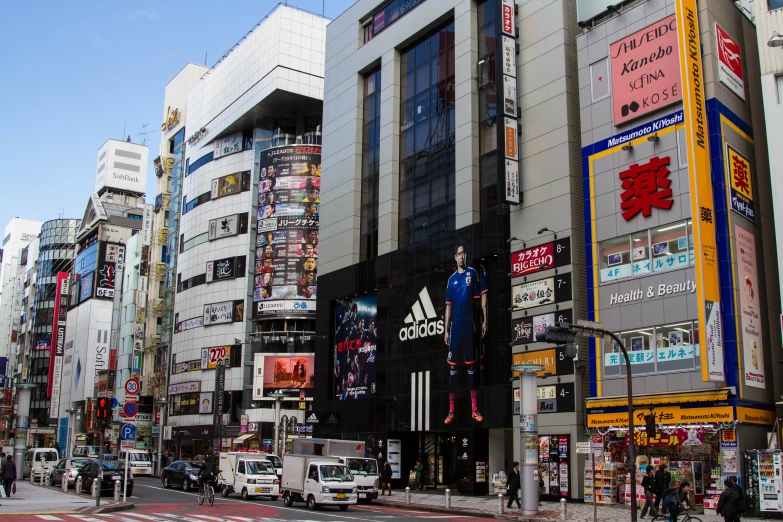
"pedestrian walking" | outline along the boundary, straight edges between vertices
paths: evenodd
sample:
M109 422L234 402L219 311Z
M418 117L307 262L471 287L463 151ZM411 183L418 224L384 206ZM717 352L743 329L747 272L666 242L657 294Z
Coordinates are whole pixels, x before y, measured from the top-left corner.
M670 486L671 480L671 476L667 469L667 464L661 464L658 470L655 474L655 493L656 493L654 506L656 513L660 512L660 507L662 502L663 494Z
M725 522L734 522L739 520L740 508L740 502L739 495L732 482L729 478L724 481L725 490L721 493L717 507L717 514L723 516Z
M0 468L0 477L2 477L3 485L7 496L11 496L14 482L17 477L16 467L13 461L13 457L10 453Z
M519 462L514 461L511 469L508 474L507 483L509 499L506 508L511 508L514 501L521 510L521 505L518 494L521 483L519 471Z
M746 504L745 493L741 487L737 484L737 478L732 476L733 477L728 477L732 484L732 488L737 492L738 500L738 514L735 518L736 522L740 522L740 516L745 512L746 508Z
M416 465L414 469L415 473L416 481L416 487L417 491L423 491L423 478L424 466L422 462L421 458L417 458Z
M382 497L384 494L384 492L388 490L388 495L391 496L391 483L393 472L389 462L385 461L381 476L381 485Z
M653 501L653 492L656 491L655 478L653 473L654 469L654 465L648 465L646 469L646 473L642 480L641 484L644 490L645 498L645 503L641 513L641 517L644 518L648 512L655 518L658 513Z

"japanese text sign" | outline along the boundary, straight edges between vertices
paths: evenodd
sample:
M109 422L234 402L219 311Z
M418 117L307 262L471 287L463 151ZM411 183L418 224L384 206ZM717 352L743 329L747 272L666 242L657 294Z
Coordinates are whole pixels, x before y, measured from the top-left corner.
M511 259L512 269L512 278L521 276L566 265L571 262L570 249L570 238L564 238L556 241L537 246L524 249L524 250L512 253Z
M633 164L626 170L620 172L621 187L625 190L621 193L621 203L620 207L623 211L622 215L625 220L629 221L641 212L643 217L651 217L653 207L663 210L670 210L673 204L671 182L668 178L670 172L666 166L670 164L670 157L652 157L647 164Z
M751 162L727 143L727 172L729 177L730 195L729 193L731 208L737 213L750 220L755 222L755 209L751 177Z

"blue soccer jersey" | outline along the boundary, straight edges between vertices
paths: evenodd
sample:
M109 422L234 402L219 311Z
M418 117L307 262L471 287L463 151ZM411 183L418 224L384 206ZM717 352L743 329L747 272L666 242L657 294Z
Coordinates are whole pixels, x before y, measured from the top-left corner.
M469 322L473 321L473 300L480 298L482 292L481 283L475 269L469 267L463 272L455 271L448 280L446 296L446 304L451 306L451 320L454 322Z

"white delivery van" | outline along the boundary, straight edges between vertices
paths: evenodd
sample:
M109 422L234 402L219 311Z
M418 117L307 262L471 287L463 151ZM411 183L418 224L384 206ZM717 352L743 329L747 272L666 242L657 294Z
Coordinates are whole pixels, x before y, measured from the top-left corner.
M122 449L119 455L119 460L125 462L127 456L130 471L135 475L152 475L153 471L153 465L149 454L147 450L127 449Z
M283 476L281 490L286 507L291 507L294 502L306 502L308 508L314 510L321 506L338 506L342 511L346 511L351 504L355 505L357 501L357 486L348 468L335 457L316 456L287 454L283 462Z
M243 499L259 496L267 496L274 501L278 499L280 489L279 480L272 463L256 453L232 452L221 452L219 466L222 485L221 492L224 497L228 497L231 492L240 493Z
M25 454L23 470L23 479L28 479L33 472L36 480L40 480L43 471L50 473L59 461L59 455L56 449L52 448L30 448Z
M292 453L297 454L322 456L334 456L339 458L340 462L348 467L352 474L357 485L358 501L370 501L378 498L379 476L377 461L372 458L364 458L365 452L365 443L361 441L354 441L335 439L296 438L292 442Z
M258 458L264 459L270 462L275 470L275 472L278 477L278 479L282 479L283 468L283 464L281 459L277 455L263 452L258 453Z

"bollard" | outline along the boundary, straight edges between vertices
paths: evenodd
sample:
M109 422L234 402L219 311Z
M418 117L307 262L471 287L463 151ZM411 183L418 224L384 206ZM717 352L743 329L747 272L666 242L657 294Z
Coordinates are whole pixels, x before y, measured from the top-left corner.
M410 505L411 503L411 491L409 486L406 486L405 491L405 503L406 505Z
M114 499L115 503L120 501L121 493L121 482L119 479L115 479L114 486Z
M504 512L504 499L502 494L498 494L498 514L502 515Z
M68 475L67 473L62 476L61 483L61 487L63 491L64 492L68 492L68 486L69 478L68 480Z
M445 507L446 509L450 509L451 505L451 494L450 489L446 489L445 492Z
M83 477L81 476L77 476L75 480L75 484L74 484L76 495L80 495L82 494L83 484Z
M31 470L29 479L31 484L35 484L35 469Z
M561 506L560 515L560 520L566 520L567 516L567 503L565 498L561 498L560 501L560 508Z
M92 482L91 492L91 496L94 498L99 498L100 492L99 485L100 477L96 477Z

